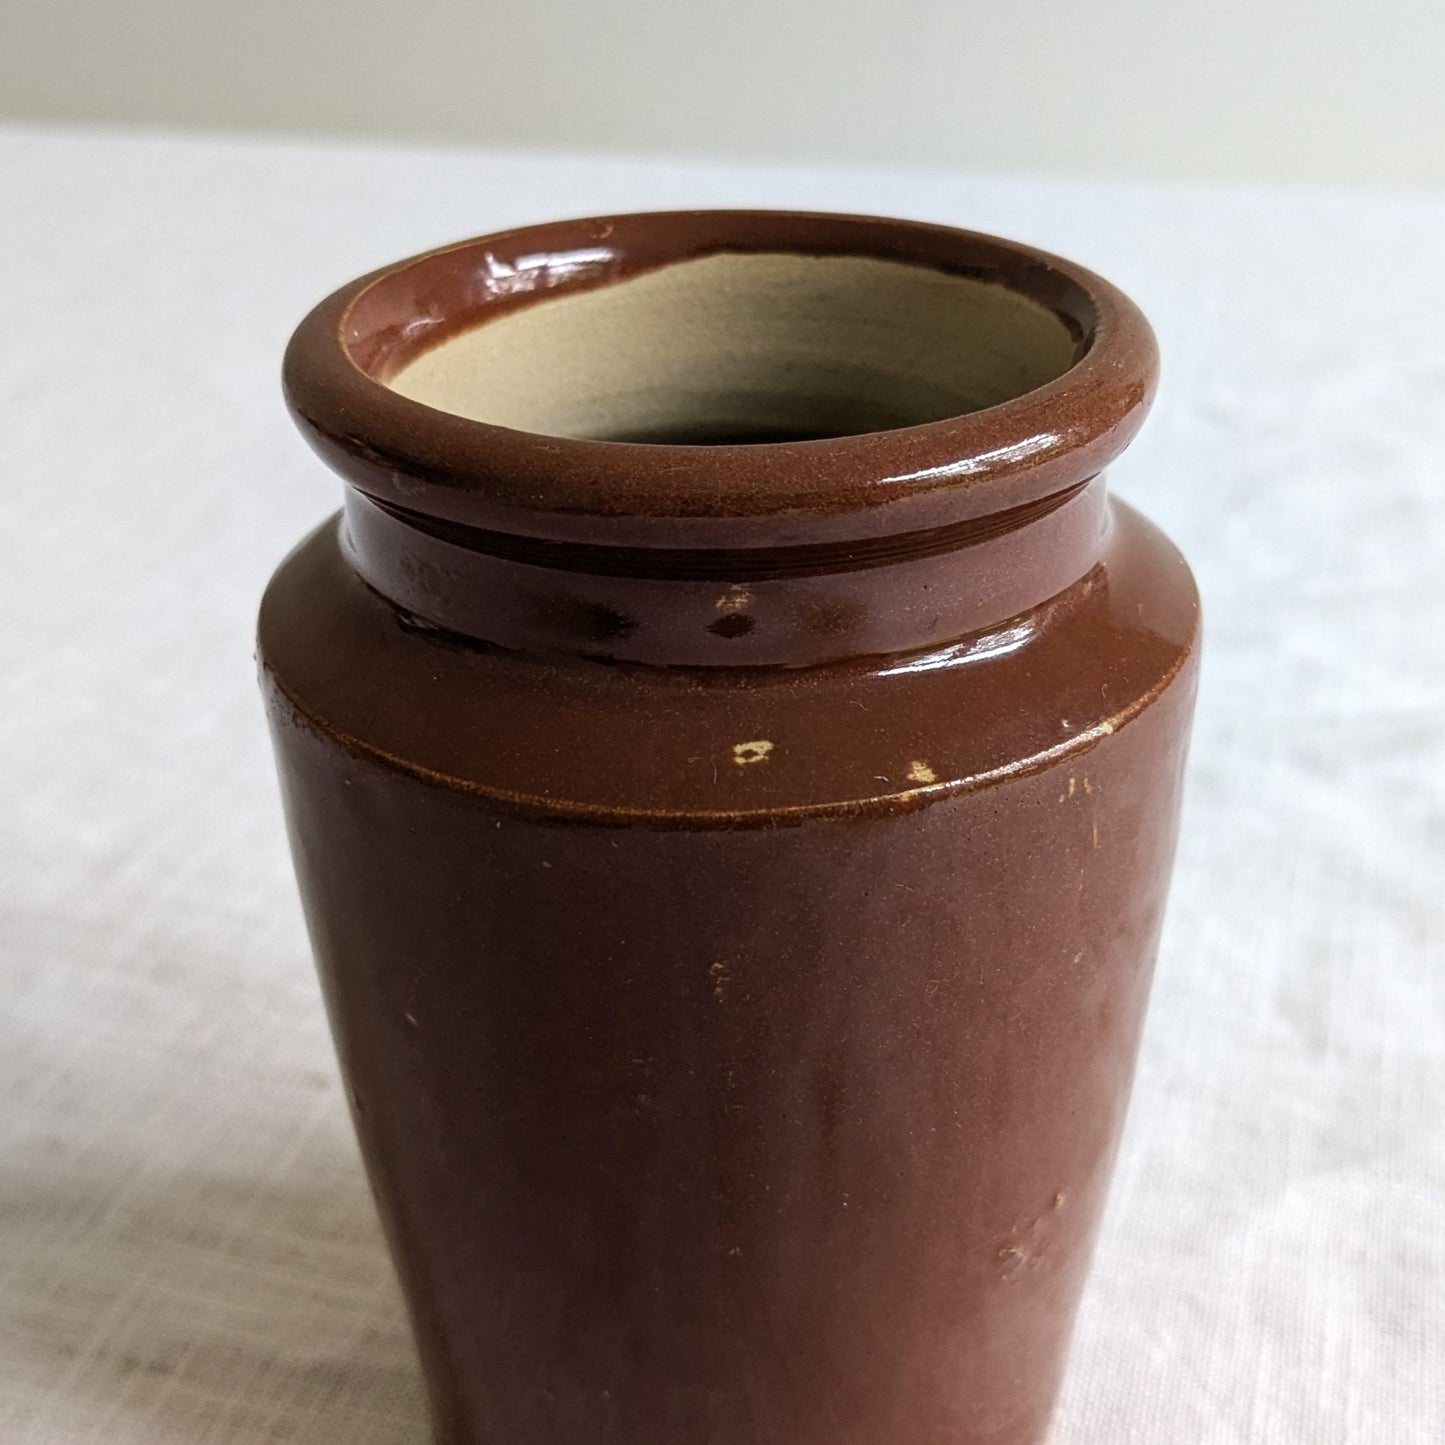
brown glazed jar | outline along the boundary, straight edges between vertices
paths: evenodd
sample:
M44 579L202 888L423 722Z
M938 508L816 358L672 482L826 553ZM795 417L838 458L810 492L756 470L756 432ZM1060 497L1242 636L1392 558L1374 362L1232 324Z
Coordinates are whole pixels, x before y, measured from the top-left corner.
M1198 599L1185 563L1159 531L1106 493L1103 471L1140 426L1156 380L1156 346L1137 308L1097 275L1028 247L934 225L834 215L710 212L621 216L516 229L401 262L341 289L301 323L285 360L287 398L308 441L347 482L345 507L281 564L260 611L260 656L296 865L357 1130L416 1329L439 1441L470 1445L1037 1445L1046 1431L1123 1121L1165 900L1195 679Z

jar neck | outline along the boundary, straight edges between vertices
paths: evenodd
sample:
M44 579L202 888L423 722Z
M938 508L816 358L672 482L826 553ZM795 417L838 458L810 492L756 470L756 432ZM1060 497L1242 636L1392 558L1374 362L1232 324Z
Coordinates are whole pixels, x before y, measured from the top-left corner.
M476 641L518 651L571 654L599 660L691 667L802 666L943 647L1026 614L1081 580L1099 561L1108 525L1107 487L1101 474L1018 506L937 527L861 540L718 549L621 546L564 541L493 531L429 516L347 488L342 539L352 564L368 585L418 621Z

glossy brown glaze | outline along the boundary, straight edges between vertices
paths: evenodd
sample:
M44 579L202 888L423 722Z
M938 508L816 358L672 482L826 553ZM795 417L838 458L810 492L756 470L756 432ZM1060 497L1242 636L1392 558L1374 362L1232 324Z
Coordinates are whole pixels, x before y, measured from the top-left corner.
M687 213L566 223L482 239L377 273L325 302L300 328L287 360L287 395L312 443L349 481L346 512L306 540L278 571L261 610L261 658L298 873L358 1132L421 1344L439 1439L452 1445L885 1445L1034 1445L1043 1440L1124 1114L1169 873L1194 680L1198 603L1185 565L1162 535L1107 495L1100 471L1136 431L1154 385L1153 339L1127 299L1079 267L983 236L897 221L762 213ZM889 431L765 445L652 445L533 435L433 410L386 385L426 345L570 288L608 286L683 258L748 250L898 259L1015 288L1066 317L1079 359L1057 380L979 412Z

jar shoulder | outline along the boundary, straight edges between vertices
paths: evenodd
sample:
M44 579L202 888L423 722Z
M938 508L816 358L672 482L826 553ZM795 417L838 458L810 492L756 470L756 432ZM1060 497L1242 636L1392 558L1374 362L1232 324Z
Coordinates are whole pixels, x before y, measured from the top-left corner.
M901 810L1070 761L1107 738L1121 745L1130 723L1166 696L1192 691L1199 624L1198 595L1186 564L1168 538L1131 508L1115 501L1102 560L1084 580L1039 609L945 648L796 669L664 668L505 652L419 626L362 583L343 555L335 518L318 529L281 564L266 592L259 621L259 661L274 725L322 732L358 764L405 771L436 784L491 799L499 808L617 822L695 825L763 825L820 815Z

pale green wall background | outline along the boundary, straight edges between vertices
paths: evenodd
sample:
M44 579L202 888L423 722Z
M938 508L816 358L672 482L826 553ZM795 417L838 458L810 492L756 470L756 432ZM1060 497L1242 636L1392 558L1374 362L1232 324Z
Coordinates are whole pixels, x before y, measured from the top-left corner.
M963 164L1083 173L1277 180L1387 186L1445 186L1445 0L926 0L704 0L230 0L0 0L0 117L531 144L575 149Z

